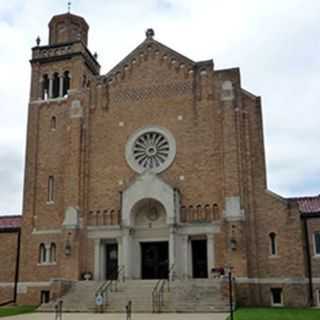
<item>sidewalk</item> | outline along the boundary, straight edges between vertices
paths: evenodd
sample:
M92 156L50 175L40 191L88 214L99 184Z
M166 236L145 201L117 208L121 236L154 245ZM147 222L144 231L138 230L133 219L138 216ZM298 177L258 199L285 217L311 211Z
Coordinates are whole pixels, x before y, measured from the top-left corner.
M160 314L147 314L142 313L138 314L132 314L131 320L189 320L193 319L198 320L224 320L228 318L228 314L217 314L213 313L207 314L184 314L180 313ZM102 314L96 314L74 313L66 313L62 315L62 320L113 320L126 320L126 314L110 314L106 313ZM55 313L32 313L30 314L20 315L16 316L4 317L3 320L55 320Z

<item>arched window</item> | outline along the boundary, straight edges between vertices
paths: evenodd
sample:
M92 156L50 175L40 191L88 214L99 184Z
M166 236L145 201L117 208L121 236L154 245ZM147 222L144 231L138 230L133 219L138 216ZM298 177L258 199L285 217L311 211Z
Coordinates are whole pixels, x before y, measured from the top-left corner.
M277 251L276 234L273 232L272 231L269 235L270 241L270 250L271 256L273 256L277 255Z
M42 242L39 247L39 255L38 262L41 264L46 263L47 258L46 249L45 245Z
M54 116L53 115L50 122L50 126L51 130L56 130L56 117Z
M44 76L43 74L42 81L42 91L41 96L43 100L47 100L48 99L49 89L49 78L47 74L45 74Z
M56 261L56 245L55 243L51 243L50 248L50 263L55 263Z
M53 75L52 82L53 80L52 87L52 98L56 98L59 97L59 75L58 73L54 73Z
M69 71L65 71L64 73L63 80L63 97L65 97L68 93L69 88L70 90L70 78Z
M53 176L49 176L48 181L48 202L53 202L54 200L54 178Z

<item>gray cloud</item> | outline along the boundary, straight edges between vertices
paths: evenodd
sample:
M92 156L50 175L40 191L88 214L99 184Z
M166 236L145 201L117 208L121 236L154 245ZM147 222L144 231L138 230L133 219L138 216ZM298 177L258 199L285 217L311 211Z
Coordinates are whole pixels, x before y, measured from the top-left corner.
M92 51L98 51L103 74L109 70L144 39L144 31L149 27L154 27L156 34L156 39L195 60L214 58L216 69L238 66L242 69L242 86L255 94L262 95L269 188L285 196L320 193L320 150L319 146L320 128L319 124L320 114L319 108L320 94L318 77L320 73L319 42L320 27L319 21L320 1L284 0L280 2L244 0L240 1L195 0L125 0L113 1L97 0L93 2L80 0L73 4L72 11L85 17L90 25L89 46ZM66 11L66 1L13 0L0 2L0 69L2 77L0 89L1 106L0 129L0 212L21 212L21 207L24 152L27 105L30 83L30 49L35 43L35 39L39 34L44 45L47 41L48 35L47 25L52 15Z

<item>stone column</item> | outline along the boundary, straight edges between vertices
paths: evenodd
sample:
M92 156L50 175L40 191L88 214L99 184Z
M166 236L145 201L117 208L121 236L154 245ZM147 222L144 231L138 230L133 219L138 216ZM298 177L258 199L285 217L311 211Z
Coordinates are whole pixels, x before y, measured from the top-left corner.
M101 259L100 258L100 254L101 250L100 249L101 243L101 239L95 239L94 252L94 260L95 258L94 265L94 280L98 281L99 279L100 281L100 263Z
M175 263L176 262L175 259L176 249L175 251L176 243L176 231L174 226L171 226L170 228L169 245L169 271L171 268ZM172 279L172 274L170 274L170 279Z
M63 91L64 87L63 89L64 83L64 78L63 74L59 76L59 97L63 97Z
M123 250L122 237L118 237L117 239L118 251L118 267L120 267L124 265L123 254Z
M131 274L130 265L130 229L128 228L124 230L123 235L123 243L122 247L123 257L123 262L125 270L125 277L126 279L130 279Z
M48 243L46 244L45 245L45 263L49 263L51 262L50 259L51 249L51 245L52 244Z
M183 235L182 238L182 256L181 258L183 266L182 270L183 276L185 279L189 278L189 246L188 235Z
M106 245L101 240L100 243L100 280L106 280Z
M214 254L215 256L214 249L214 234L207 234L207 256L208 272L208 276L210 279L211 275L211 269L215 267Z
M49 75L49 88L48 99L51 99L53 96L53 76L51 75Z

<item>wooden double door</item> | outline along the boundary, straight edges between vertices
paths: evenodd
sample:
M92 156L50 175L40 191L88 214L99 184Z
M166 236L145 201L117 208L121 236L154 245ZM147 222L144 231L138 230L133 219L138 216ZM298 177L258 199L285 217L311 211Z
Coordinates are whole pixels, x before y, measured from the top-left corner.
M169 265L168 256L169 256L168 251L169 250L167 240L162 242L145 242L141 243L141 264L142 268L141 272L142 276L142 279L163 279L168 278Z

